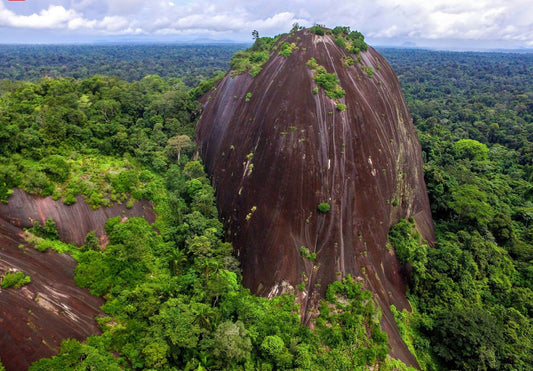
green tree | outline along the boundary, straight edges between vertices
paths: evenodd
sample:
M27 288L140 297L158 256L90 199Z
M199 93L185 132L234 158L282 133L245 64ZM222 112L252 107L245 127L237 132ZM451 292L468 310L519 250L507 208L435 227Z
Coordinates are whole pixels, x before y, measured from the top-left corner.
M202 328L197 320L198 316L196 315L197 311L191 305L184 303L179 299L170 299L164 303L159 312L152 320L161 327L161 333L168 343L179 348L188 349L193 349L197 346L201 336L206 330Z
M489 151L486 145L475 140L469 139L462 139L453 144L453 148L459 159L460 158L467 158L473 160L480 161L487 160Z
M293 357L285 346L283 339L276 335L270 335L266 336L261 344L261 350L267 359L273 360L276 366L283 369L286 368L290 368L292 365L292 361Z
M487 194L481 190L476 185L470 184L464 184L451 189L451 199L448 203L449 206L458 216L457 222L465 221L473 224L486 225L492 217L493 211L489 204L487 202Z
M34 220L33 227L28 230L37 236L54 240L59 238L59 233L57 229L57 225L55 221L51 218L47 218L44 224L39 223L39 222Z
M503 333L495 318L484 310L476 308L452 308L441 312L437 315L431 336L434 341L434 351L447 367L454 369L474 370L481 369L487 369L494 370L499 369L500 363L498 359L498 353L503 344Z
M58 355L48 359L44 358L36 362L30 366L29 370L34 371L42 371L79 370L103 370L118 371L122 369L113 355L107 352L89 345L84 345L73 339L67 339L61 343L61 349Z
M244 324L240 321L234 323L230 321L226 321L219 325L213 335L213 352L214 356L220 358L226 367L239 363L241 363L250 358L252 347L251 341L247 334Z
M178 135L168 139L167 146L167 153L170 158L174 158L179 161L182 150L187 150L193 148L193 144L189 136L185 135Z

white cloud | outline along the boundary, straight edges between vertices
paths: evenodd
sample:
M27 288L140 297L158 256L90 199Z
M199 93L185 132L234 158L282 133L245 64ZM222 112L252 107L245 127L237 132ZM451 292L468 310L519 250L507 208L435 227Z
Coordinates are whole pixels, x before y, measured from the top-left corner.
M34 13L30 15L18 15L4 7L0 3L0 26L17 28L42 29L56 29L77 30L81 29L90 30L95 30L107 33L124 33L125 30L129 30L129 25L126 18L119 16L106 16L100 20L90 20L83 17L83 15L72 9L65 9L63 6L51 5L46 9L41 10L39 13Z
M35 13L28 16L24 15L18 15L11 11L4 8L2 3L0 10L0 26L5 26L19 28L37 28L41 29L46 28L58 28L65 27L69 20L79 17L76 12L72 10L68 10L61 6L56 6L52 5L38 13Z
M105 34L192 34L196 33L241 36L251 40L250 31L256 29L263 35L272 35L287 31L295 21L307 26L318 22L329 26L347 25L362 32L369 38L465 39L488 40L495 39L520 41L529 44L533 43L533 14L530 10L530 0L481 0L469 2L462 0L435 0L431 1L409 0L375 0L371 3L360 1L292 0L204 0L55 0L52 5L49 1L26 0L24 9L14 3L0 0L0 26L21 29L60 29Z
M417 0L378 0L376 6L380 8L382 21L368 28L368 34L377 37L411 37L437 39L442 38L467 39L501 39L505 36L518 40L531 38L531 32L527 37L525 29L533 30L533 14L527 1L519 0L512 0L504 2L491 0L468 2L461 0L437 0L430 2L421 2ZM521 29L516 27L511 34L509 27L518 23L525 25ZM396 30L395 35L390 32L393 25ZM386 27L382 26L388 22L391 23Z

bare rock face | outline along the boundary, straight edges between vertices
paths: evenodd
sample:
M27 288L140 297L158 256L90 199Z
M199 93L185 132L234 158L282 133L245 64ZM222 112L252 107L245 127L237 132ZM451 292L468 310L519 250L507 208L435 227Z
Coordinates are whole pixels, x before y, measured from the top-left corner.
M82 245L88 232L95 230L101 241L105 242L104 225L108 218L121 215L126 217L135 216L143 216L150 222L155 221L155 213L148 202L138 202L130 211L123 205L93 210L79 198L76 204L68 206L59 201L30 195L20 190L15 190L6 205L0 204L0 276L7 272L20 271L29 276L32 282L20 288L0 289L0 358L7 370L25 370L33 362L44 357L50 357L58 352L61 341L70 338L81 340L101 332L94 318L105 314L99 309L104 302L102 298L90 295L88 290L77 287L73 279L76 262L72 257L52 251L40 252L27 244L23 236L23 228L31 227L34 221L45 222L46 218L52 218L57 224L60 237L64 242Z
M360 54L361 62L350 66L345 63L345 57L357 58L338 46L330 35L319 36L304 30L281 37L280 42L296 43L297 49L288 57L280 56L276 49L255 79L246 73L236 76L226 75L216 88L204 97L204 110L197 127L197 139L205 165L216 191L218 207L227 227L228 235L241 261L245 285L258 294L271 297L303 283L305 290L299 295L304 315L330 283L348 274L359 277L372 292L383 313L382 327L388 332L393 356L416 366L416 362L401 339L389 308L393 304L399 309L410 308L405 296L406 285L393 250L387 247L387 235L390 227L401 218L413 217L423 239L434 241L433 225L423 175L420 146L395 73L383 57L372 48ZM306 64L312 57L329 72L337 75L346 95L337 102L327 96L321 87L315 95L313 72ZM316 210L319 203L327 203L332 207L325 214ZM338 102L347 105L345 110L336 109ZM373 77L366 72L372 67ZM314 252L316 259L308 258Z
M75 204L68 206L60 201L54 201L50 196L45 198L29 194L19 189L15 189L13 194L8 198L8 204L0 204L0 216L15 226L22 228L31 228L35 221L44 224L47 218L53 219L56 223L60 239L64 242L72 243L78 246L84 245L86 235L93 230L102 244L106 244L106 235L104 229L107 219L118 216L131 217L144 217L150 224L155 221L156 215L150 202L145 200L135 202L131 209L126 208L125 204L114 204L110 207L103 207L93 210L90 205L84 202L82 196L78 196Z

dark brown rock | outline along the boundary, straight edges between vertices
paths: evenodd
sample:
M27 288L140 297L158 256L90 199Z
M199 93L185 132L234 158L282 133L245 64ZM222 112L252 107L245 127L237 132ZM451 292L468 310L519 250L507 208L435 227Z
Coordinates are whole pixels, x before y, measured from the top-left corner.
M372 292L383 313L382 327L388 332L393 356L416 366L416 361L402 341L389 308L393 303L398 309L410 308L405 296L406 285L394 252L386 247L388 230L400 218L414 217L423 238L433 242L434 232L423 175L420 146L394 71L381 55L371 48L361 54L362 65L373 67L374 76L369 78L359 63L347 68L342 62L348 52L338 47L330 36L317 36L306 30L282 37L282 41L294 42L299 47L287 58L274 52L260 74L253 78L247 74L232 77L229 73L204 99L204 110L197 127L197 139L206 168L215 188L219 209L242 265L244 284L260 295L273 296L308 279L305 294L300 296L304 311L313 305L313 293L323 294L328 284L348 274L359 277ZM335 102L320 89L318 94L313 94L313 72L305 63L312 57L330 73L336 73L346 94L340 101L348 107L343 111L337 110ZM314 262L301 256L301 245L318 256ZM328 202L332 209L323 215L317 211L317 204ZM252 93L247 103L246 93Z
M88 290L77 287L74 281L75 260L66 254L59 254L53 251L39 252L25 242L23 235L23 228L31 226L36 219L42 223L49 217L56 221L61 239L82 246L87 233L93 230L104 240L104 225L108 218L121 215L126 216L143 216L152 223L156 217L149 202L138 202L130 211L123 205L93 210L79 198L77 203L71 206L65 206L62 202L30 195L20 190L10 196L8 205L0 205L0 276L9 271L21 271L31 277L31 283L20 288L0 289L0 358L7 370L25 370L33 362L43 357L48 357L57 353L62 340L69 338L82 340L91 335L101 333L94 317L103 315L100 306L105 302L102 298L90 295Z
M101 242L105 242L105 234L104 227L108 218L119 216L132 217L143 216L152 224L155 220L155 213L150 202L145 200L135 202L131 209L126 208L125 204L114 204L110 207L102 207L93 211L90 205L84 202L82 197L78 195L76 204L68 206L59 201L55 201L50 197L41 197L29 194L16 188L6 204L0 204L0 215L10 223L21 228L31 228L35 220L43 224L49 217L56 222L59 235L62 241L80 246L84 244L87 233L95 231Z

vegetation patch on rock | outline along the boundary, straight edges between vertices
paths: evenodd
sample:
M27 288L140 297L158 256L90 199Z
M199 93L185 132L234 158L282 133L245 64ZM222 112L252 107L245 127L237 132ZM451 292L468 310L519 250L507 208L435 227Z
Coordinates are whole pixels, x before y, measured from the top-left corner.
M313 78L317 85L323 88L325 93L329 98L334 99L339 99L343 97L346 93L340 85L340 81L335 73L328 73L327 70L316 62L315 58L311 58L307 63L308 67L314 70Z
M5 274L1 277L1 281L0 286L4 289L11 288L17 289L31 282L31 278L20 271L15 272L9 272Z

